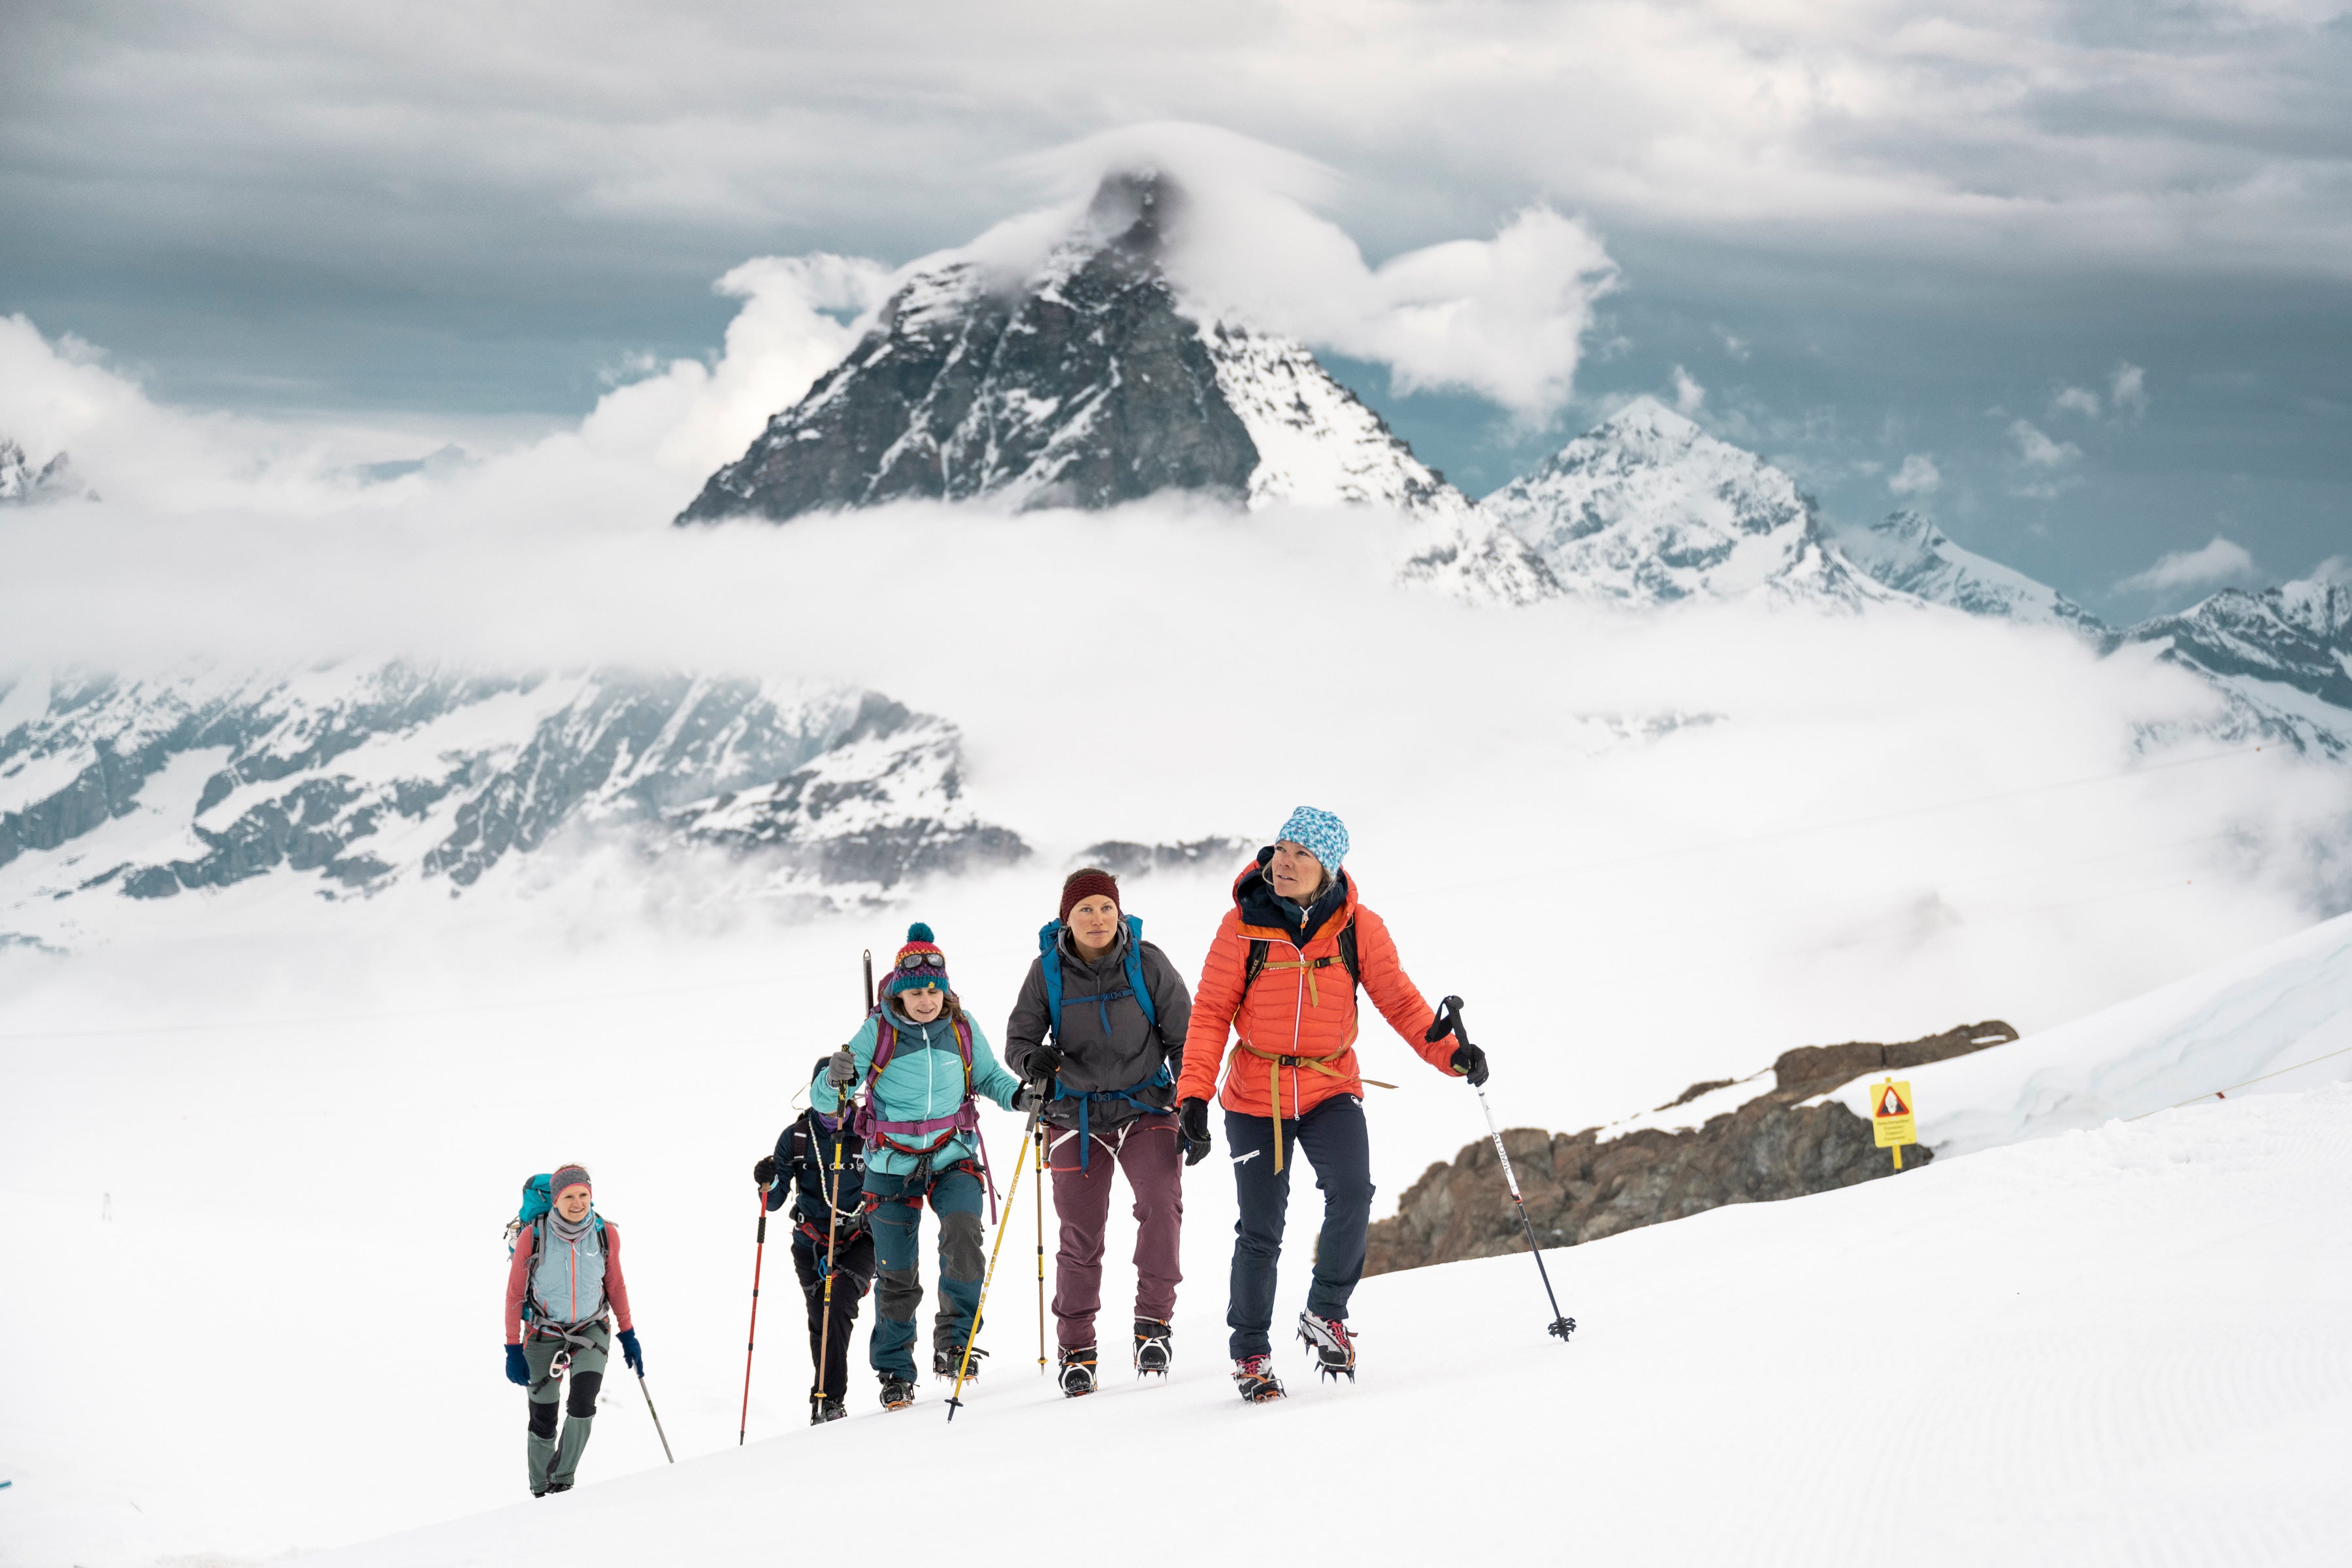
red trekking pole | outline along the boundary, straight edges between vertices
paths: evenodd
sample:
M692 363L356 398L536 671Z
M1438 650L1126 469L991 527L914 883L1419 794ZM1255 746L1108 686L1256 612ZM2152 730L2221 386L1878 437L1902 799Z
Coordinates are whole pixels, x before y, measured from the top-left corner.
M761 1274L763 1259L767 1210L765 1191L759 1191L760 1210L755 1247L755 1268L751 1297L750 1330L747 1339L746 1370L741 1415L739 1421L739 1447L743 1445L748 1426L748 1405L752 1353L756 1340L756 1323Z

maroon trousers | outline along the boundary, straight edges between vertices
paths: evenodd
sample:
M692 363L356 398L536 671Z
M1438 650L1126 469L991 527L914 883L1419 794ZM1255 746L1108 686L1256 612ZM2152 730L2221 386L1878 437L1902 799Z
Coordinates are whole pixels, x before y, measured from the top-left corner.
M1144 1116L1124 1127L1122 1140L1093 1134L1086 1172L1080 1170L1079 1140L1074 1131L1048 1127L1047 1136L1055 1206L1060 1226L1054 1311L1057 1321L1057 1342L1066 1349L1096 1345L1095 1320L1100 1307L1105 1234L1116 1168L1124 1171L1134 1197L1133 1212L1139 1226L1134 1260L1138 1273L1135 1317L1171 1321L1181 1273L1180 1262L1181 1148L1173 1116Z

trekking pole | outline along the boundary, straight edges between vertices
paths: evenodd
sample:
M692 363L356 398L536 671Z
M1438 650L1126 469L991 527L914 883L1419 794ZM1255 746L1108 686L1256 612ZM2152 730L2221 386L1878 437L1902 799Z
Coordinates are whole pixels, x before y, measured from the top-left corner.
M837 1226L838 1183L842 1168L843 1140L846 1133L845 1118L844 1124L836 1128L832 1178L828 1198L828 1233L818 1360L818 1382L817 1399L820 1405L829 1392L826 1381L827 1353L829 1343L830 1307L834 1285L834 1264Z
M1010 1218L1011 1202L1027 1163L1032 1142L1038 1126L1039 1110L1032 1109L1029 1127L1025 1129L1021 1152L1008 1189L1006 1206L999 1224L965 1345L959 1359L956 1384L947 1405L950 1423L961 1404L960 1392L966 1379L972 1350L984 1309L985 1300Z
M1034 1188L1036 1217L1036 1241L1038 1350L1038 1366L1041 1376L1046 1372L1045 1284L1045 1249L1043 1244L1043 1209L1045 1166L1045 1144L1044 1125L1041 1119L1036 1124L1034 1134L1037 1174Z
M1547 1332L1566 1342L1576 1327L1574 1320L1562 1314L1541 1256L1541 1250L1527 1212L1513 1168L1481 1085L1471 1085L1477 1094L1507 1187L1528 1238L1554 1315ZM1451 1032L1465 1047L1471 1045L1462 1016L1462 1000L1457 996L1446 995L1424 1039L1433 1044Z
M763 1260L767 1212L765 1190L761 1188L759 1192L760 1210L755 1247L755 1268L751 1297L750 1328L747 1337L747 1352L742 1408L739 1423L739 1447L743 1445L748 1426L748 1403L753 1348L756 1341L756 1323L761 1276Z
M649 1413L654 1422L667 1461L674 1465L675 1458L667 1440L666 1435L647 1389L643 1373L639 1371L637 1374Z

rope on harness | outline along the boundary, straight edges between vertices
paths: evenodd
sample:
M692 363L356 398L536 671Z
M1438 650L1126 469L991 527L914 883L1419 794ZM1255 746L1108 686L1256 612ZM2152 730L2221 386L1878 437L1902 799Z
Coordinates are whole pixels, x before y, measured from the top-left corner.
M1226 1062L1229 1067L1242 1051L1267 1061L1269 1076L1269 1119L1272 1126L1275 1170L1283 1171L1285 1163L1279 1084L1279 1072L1285 1066L1295 1069L1305 1067L1338 1079L1349 1077L1329 1064L1353 1047L1344 1047L1330 1058L1322 1058L1267 1053L1244 1040L1236 1040ZM1398 1086L1359 1077L1356 1080L1368 1086L1393 1089Z

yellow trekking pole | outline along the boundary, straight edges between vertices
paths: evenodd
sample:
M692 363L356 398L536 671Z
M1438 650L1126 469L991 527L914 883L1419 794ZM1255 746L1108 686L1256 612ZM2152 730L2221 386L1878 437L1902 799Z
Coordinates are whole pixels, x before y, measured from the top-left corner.
M982 1319L987 1294L1011 1215L1013 1201L1030 1153L1032 1140L1037 1131L1039 1111L1033 1109L1014 1172L1007 1190L1004 1208L1002 1214L965 1345L959 1358L956 1382L947 1403L948 1419L950 1423L959 1405L961 1390L966 1379L977 1331Z
M841 1126L835 1129L833 1173L828 1198L828 1240L823 1293L823 1305L818 1357L818 1414L822 1415L822 1403L829 1393L826 1379L827 1349L829 1345L830 1307L835 1278L834 1264L837 1234L838 1182L843 1169L842 1156L844 1142L847 1133L845 1113Z

